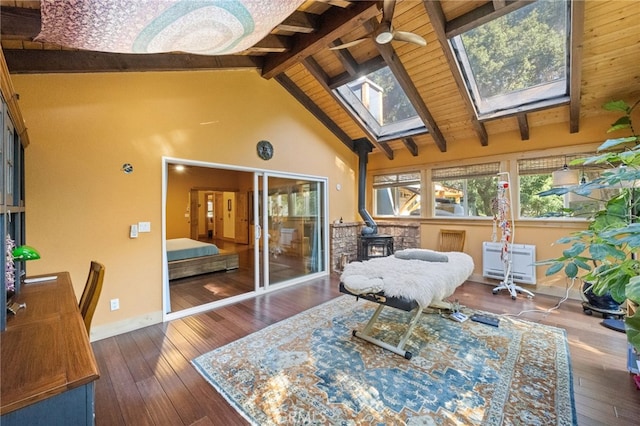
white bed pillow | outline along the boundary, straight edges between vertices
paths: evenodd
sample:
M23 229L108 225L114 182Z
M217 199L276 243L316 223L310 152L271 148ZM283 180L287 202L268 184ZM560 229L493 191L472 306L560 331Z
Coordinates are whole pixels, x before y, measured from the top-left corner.
M405 249L394 252L395 257L406 260L419 260L433 262L448 262L448 256L442 253L431 250L425 249Z

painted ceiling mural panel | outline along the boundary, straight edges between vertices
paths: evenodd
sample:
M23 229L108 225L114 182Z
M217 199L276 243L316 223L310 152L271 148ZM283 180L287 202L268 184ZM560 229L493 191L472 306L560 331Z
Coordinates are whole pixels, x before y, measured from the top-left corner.
M277 25L294 11L304 0L271 1L255 0L215 0L203 1L181 0L141 0L137 1L123 0L84 0L66 1L44 0L41 5L42 29L36 40L57 44L71 48L118 53L148 53L181 52L209 55L231 54L245 50L264 38Z

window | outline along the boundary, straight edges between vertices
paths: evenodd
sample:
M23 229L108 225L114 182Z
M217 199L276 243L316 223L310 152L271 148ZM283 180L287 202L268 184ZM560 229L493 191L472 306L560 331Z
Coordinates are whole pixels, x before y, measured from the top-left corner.
M433 192L435 212L435 216L466 217L492 217L492 200L496 195L496 177L500 166L499 162L491 163L453 167L432 170Z
M386 66L382 68L356 80L345 84L333 90L336 94L350 110L365 125L378 141L383 141L414 134L426 132L426 128L389 67Z
M552 173L575 159L589 157L593 154L571 154L573 155L518 160L520 216L521 218L580 217L589 217L591 213L598 209L600 195L597 191L593 191L590 196L582 196L571 193L562 196L554 195L542 197L538 195L540 192L548 190L553 187ZM594 179L600 175L602 168L595 166L587 166L585 167L570 167L576 171L581 182L585 183Z
M378 175L373 177L373 193L374 215L381 216L419 216L421 211L420 200L421 187L420 176L420 172L408 172L404 173Z
M516 112L521 112L547 105L554 105L568 101L569 92L568 76L569 72L569 12L570 2L553 0L539 0L492 21L479 26L451 39L450 43L456 56L479 119L496 117Z
M275 189L268 197L269 205L269 212L270 216L283 218L300 217L314 217L318 216L318 195L321 185L317 182L307 182L305 183L299 183L295 185L283 186Z
M291 195L291 204L293 208L293 216L314 217L318 215L318 208L317 204L318 198L318 192L319 184L316 182L311 182L309 183L301 184L296 187L294 192Z

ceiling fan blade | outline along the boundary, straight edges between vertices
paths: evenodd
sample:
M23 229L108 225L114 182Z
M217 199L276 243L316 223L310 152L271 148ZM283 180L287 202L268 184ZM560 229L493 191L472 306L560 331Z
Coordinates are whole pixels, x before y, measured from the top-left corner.
M366 40L368 38L366 37L358 39L345 43L335 46L329 48L329 50L338 50L348 48L356 45Z
M382 23L386 22L390 25L391 22L393 18L396 0L384 0L383 5L382 12L383 10Z
M426 40L422 37L414 33L401 31L393 31L393 39L397 41L409 42L421 46L426 46L427 44Z

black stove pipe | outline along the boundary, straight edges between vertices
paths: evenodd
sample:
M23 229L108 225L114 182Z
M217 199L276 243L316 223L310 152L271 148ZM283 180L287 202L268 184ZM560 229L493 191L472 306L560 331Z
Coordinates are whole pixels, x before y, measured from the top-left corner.
M366 178L368 157L368 153L371 152L373 147L365 137L360 139L354 140L354 144L359 156L358 197L358 209L359 213L366 225L361 231L361 235L377 235L377 225L365 207L366 191Z

